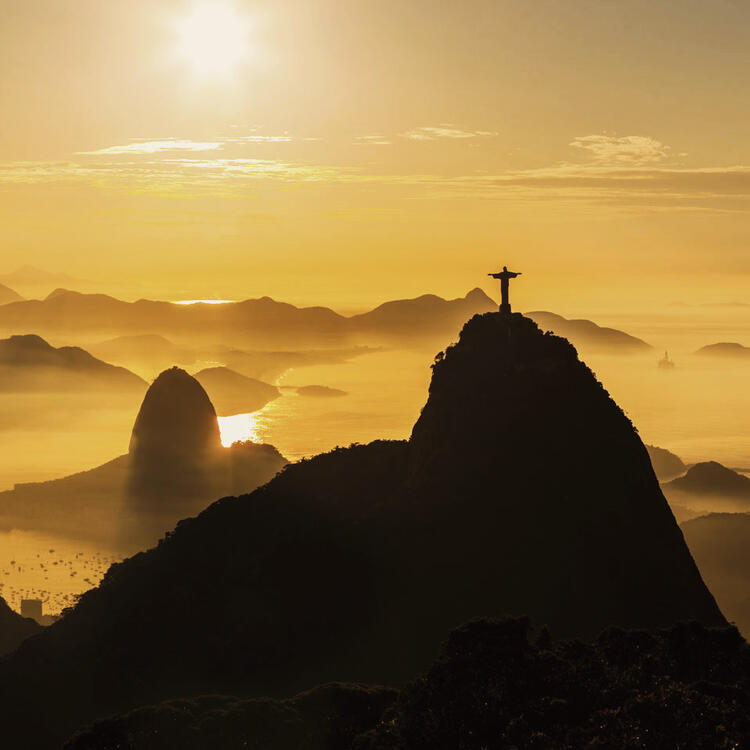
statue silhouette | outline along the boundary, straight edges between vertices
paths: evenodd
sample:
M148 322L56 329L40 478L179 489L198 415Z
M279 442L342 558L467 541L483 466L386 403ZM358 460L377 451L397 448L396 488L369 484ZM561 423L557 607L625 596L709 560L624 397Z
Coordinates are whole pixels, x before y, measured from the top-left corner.
M512 272L508 271L507 266L503 266L503 271L495 274L491 273L487 275L500 280L501 284L501 299L500 312L510 314L511 312L511 307L509 301L509 280L518 276L521 275L521 272Z

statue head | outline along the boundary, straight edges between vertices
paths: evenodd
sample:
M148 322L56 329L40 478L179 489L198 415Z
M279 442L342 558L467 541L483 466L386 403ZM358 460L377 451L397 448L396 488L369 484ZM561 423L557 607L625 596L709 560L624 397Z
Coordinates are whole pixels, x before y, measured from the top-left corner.
M503 266L503 271L506 272L507 272L508 268L507 270L507 266Z

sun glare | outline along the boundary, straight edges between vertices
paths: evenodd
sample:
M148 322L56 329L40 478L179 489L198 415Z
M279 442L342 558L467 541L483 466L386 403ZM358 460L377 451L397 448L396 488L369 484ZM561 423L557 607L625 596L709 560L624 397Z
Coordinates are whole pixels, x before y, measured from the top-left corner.
M195 73L204 76L225 76L231 74L249 55L249 21L231 2L211 2L205 1L194 5L191 10L177 25L178 45L177 51L180 57L189 64Z
M221 443L224 447L228 447L239 441L243 441L262 442L258 429L258 425L255 414L251 413L244 413L231 416L223 417L218 417Z

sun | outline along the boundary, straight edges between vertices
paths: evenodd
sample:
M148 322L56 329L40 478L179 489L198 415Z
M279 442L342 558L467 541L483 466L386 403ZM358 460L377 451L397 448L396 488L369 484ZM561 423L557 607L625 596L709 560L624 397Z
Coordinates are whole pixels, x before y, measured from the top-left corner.
M249 56L249 21L237 8L233 3L220 0L205 0L195 4L186 16L177 22L177 53L196 74L203 76L228 76Z

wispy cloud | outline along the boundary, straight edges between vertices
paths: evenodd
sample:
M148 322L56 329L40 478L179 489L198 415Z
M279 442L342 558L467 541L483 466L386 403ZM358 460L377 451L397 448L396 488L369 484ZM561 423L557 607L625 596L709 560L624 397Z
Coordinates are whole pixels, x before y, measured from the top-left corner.
M750 165L686 167L670 162L668 146L647 137L582 136L573 143L595 156L581 161L552 164L541 168L465 173L372 172L364 167L331 165L275 159L226 158L219 148L164 148L163 144L223 143L218 141L140 141L136 143L149 149L110 152L111 158L97 151L97 156L68 161L0 163L0 186L76 184L128 193L172 197L241 197L277 185L282 191L294 186L336 187L355 184L397 188L403 197L413 199L487 199L528 204L536 202L558 202L562 204L597 203L637 210L681 210L750 211ZM376 133L358 137L355 143L385 145L389 139Z
M392 142L387 136L375 134L368 135L356 136L354 140L355 144L364 145L391 145Z
M662 161L669 156L669 147L657 140L647 136L634 135L618 137L600 134L576 137L569 145L589 152L597 161L602 162L638 165Z
M138 140L125 145L117 145L91 151L78 152L78 155L117 155L154 154L173 151L185 151L202 152L216 150L222 148L223 141L199 141L175 139L165 139L163 140Z
M220 137L210 141L199 141L188 139L171 138L156 140L147 140L143 139L135 140L128 144L111 146L97 150L78 152L79 156L147 155L180 151L191 152L204 152L222 150L226 144L250 144L283 143L293 141L292 137L288 134L278 135L260 135L255 133L243 136Z
M288 135L272 136L252 135L241 137L235 137L222 139L224 143L271 143L290 142L294 139Z
M426 141L442 139L469 139L490 137L497 136L497 132L474 130L465 130L457 127L451 123L446 123L435 126L426 126L415 128L400 134L404 138L417 141Z

